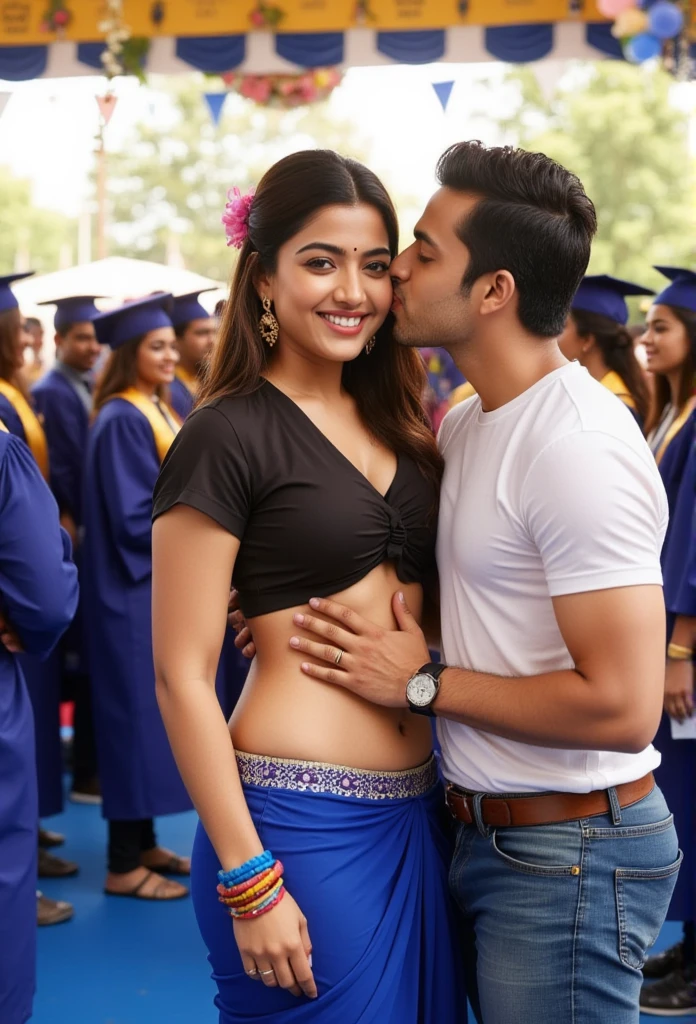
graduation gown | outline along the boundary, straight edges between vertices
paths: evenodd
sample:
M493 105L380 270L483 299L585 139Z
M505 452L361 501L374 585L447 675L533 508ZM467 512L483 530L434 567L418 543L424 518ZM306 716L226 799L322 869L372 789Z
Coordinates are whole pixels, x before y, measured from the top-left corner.
M36 769L38 781L39 813L42 818L60 813L63 808L63 788L62 784L63 764L60 730L60 708L62 673L61 655L55 650L43 660L29 653L19 656L33 708L36 737ZM0 382L4 390L0 394L0 417L10 432L28 444L38 466L46 480L50 477L47 440L39 420L20 392L6 382Z
M37 842L38 809L35 762L33 714L19 659L0 645L0 1020L5 1024L22 1024L30 1018L35 984ZM26 650L36 659L49 654L72 619L77 602L77 573L71 561L69 540L59 526L56 504L24 442L6 433L0 433L0 599L3 610L17 631Z
M670 519L662 554L662 562L669 637L677 615L696 616L696 409L671 434L658 457L658 465L668 496ZM656 772L656 777L674 817L684 861L677 880L668 915L669 920L696 921L696 740L672 740L669 718L664 714L655 743L662 756L662 764Z
M57 369L52 369L32 388L32 395L36 409L42 419L48 445L50 472L50 485L61 512L68 512L79 526L82 520L82 484L89 429L89 412L70 381Z
M119 396L109 401L100 411L90 431L84 490L84 529L82 570L83 602L104 817L111 820L138 820L187 810L192 806L176 767L156 701L151 634L151 529L152 495L163 455L144 413Z
M642 418L638 412L635 401L624 381L616 371L610 371L601 379L600 383L618 397L623 403L629 409L641 428L643 428Z
M170 387L170 399L172 407L181 421L183 422L193 410L197 385L197 380L193 379L187 374L179 368L176 376Z

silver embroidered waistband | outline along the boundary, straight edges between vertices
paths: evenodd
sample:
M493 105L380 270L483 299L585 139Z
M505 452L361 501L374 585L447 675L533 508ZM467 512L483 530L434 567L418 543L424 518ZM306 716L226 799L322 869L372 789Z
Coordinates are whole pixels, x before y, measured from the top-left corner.
M375 800L404 798L421 796L430 790L438 780L437 766L434 756L421 765L407 770L380 772L324 763L285 759L236 751L236 758L241 780L245 784L303 792L324 793Z

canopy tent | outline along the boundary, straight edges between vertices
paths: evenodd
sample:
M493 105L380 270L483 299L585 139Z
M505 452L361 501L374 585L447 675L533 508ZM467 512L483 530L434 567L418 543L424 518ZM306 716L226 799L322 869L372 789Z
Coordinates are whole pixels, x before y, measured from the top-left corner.
M552 58L622 57L620 42L611 36L611 24L598 13L597 0L310 0L157 0L121 0L123 21L135 37L150 40L144 70L163 73L236 71L261 74L296 71L308 67L337 66L345 67L395 63L417 64L438 61L469 62L497 60L516 63ZM47 0L0 3L0 78L11 80L101 73L104 29L100 16L103 0L62 0L57 7L66 12L67 24L54 33L45 21Z

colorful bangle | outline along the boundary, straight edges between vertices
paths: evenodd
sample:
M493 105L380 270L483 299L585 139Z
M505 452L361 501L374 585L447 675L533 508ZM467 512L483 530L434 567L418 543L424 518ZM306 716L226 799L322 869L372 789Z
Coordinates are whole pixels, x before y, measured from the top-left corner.
M217 887L220 901L228 905L237 905L248 901L258 895L269 890L281 876L283 872L283 864L277 860L274 867L260 876L256 876L249 882L228 890L220 886ZM254 881L260 878L258 882Z
M256 874L246 881L228 888L220 884L216 887L219 894L226 897L233 897L245 891L252 886L258 883L268 877L269 871L275 871L280 864L281 869L280 873L282 874L282 865L278 860L273 867Z
M269 851L265 851L256 857L249 860L238 867L229 871L220 870L217 877L220 884L226 888L230 888L247 881L255 875L271 867L274 863L275 859Z
M234 916L243 915L260 908L272 899L279 891L283 886L283 879L281 878L268 890L257 897L240 905L228 906L228 911Z
M689 661L693 660L694 654L694 649L674 643L669 643L667 650L667 657L669 660L680 661Z
M271 910L281 902L286 893L286 889L282 886L276 894L264 904L258 908L250 912L240 914L232 913L231 916L238 920L252 919L263 915Z

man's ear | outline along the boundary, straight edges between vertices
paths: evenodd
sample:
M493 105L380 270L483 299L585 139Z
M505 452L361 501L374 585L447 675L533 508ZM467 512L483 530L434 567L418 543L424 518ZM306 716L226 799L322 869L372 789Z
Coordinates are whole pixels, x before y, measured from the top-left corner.
M484 290L480 308L480 314L487 315L500 312L515 300L516 286L513 275L508 270L500 270L484 276Z

